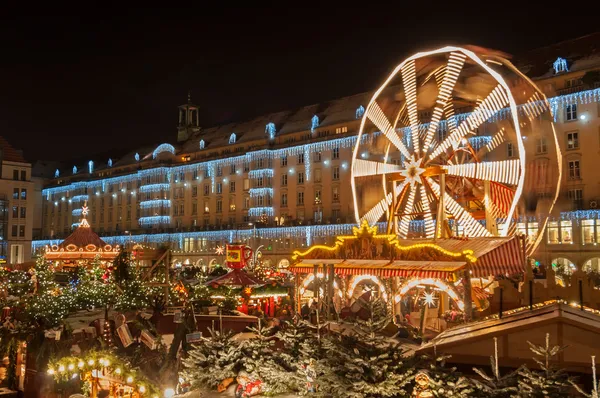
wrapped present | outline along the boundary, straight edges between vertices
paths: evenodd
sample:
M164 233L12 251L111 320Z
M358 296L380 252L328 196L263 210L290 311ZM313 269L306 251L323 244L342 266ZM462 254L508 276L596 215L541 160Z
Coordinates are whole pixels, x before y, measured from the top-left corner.
M127 324L126 323L122 325L117 329L117 333L124 347L127 347L133 343L133 339L131 333Z
M147 330L142 330L140 336L141 341L151 350L153 350L157 348L157 343L156 338L152 333Z

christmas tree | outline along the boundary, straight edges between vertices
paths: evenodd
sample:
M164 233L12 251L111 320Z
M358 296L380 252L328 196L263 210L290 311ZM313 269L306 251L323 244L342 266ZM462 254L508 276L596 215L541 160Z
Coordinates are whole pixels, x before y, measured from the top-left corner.
M545 346L535 345L528 341L531 351L537 356L542 358L542 360L536 357L533 358L542 371L533 371L524 366L518 371L519 377L519 397L535 398L556 397L566 397L571 396L570 392L570 388L572 384L568 375L561 369L555 369L549 361L565 348L558 346L550 346L550 335L546 334Z
M188 356L182 362L184 369L182 373L183 378L189 382L195 388L203 388L216 389L220 383L229 378L233 378L237 377L238 373L242 368L242 362L243 354L238 341L232 339L233 333L228 331L222 333L210 328L210 337L203 337L201 342L194 346L194 348L188 352Z
M498 362L498 347L497 338L494 336L494 344L495 346L494 355L490 356L490 360L492 375L488 376L483 370L476 368L472 369L480 376L482 380L473 380L475 387L487 397L494 398L500 398L508 396L517 392L517 376L515 372L509 373L501 377Z

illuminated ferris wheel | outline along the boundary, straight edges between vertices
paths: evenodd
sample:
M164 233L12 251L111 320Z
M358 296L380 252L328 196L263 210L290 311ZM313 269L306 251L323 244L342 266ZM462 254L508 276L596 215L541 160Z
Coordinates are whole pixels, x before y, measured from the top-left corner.
M434 51L418 53L401 63L374 94L362 119L358 140L354 149L351 180L357 223L366 220L372 225L386 217L389 231L394 231L402 238L408 237L411 221L420 221L424 235L429 238L456 235L473 237L508 236L514 233L519 211L519 200L525 187L526 136L537 134L550 134L550 145L556 143L555 153L560 157L548 102L538 88L509 62L496 53L455 47L445 47Z

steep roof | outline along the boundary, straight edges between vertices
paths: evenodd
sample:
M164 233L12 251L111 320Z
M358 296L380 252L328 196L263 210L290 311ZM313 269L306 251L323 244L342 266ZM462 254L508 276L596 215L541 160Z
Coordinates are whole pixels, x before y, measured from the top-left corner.
M85 220L64 240L57 247L66 249L70 245L74 245L78 248L84 248L91 244L98 248L104 248L107 244L96 234Z
M551 76L554 73L553 68L553 63L560 57L566 59L569 65L570 71L578 63L583 64L588 63L586 61L600 57L600 32L596 32L588 35L564 41L547 46L531 50L516 57L515 65L531 78L542 78Z
M27 163L23 156L22 151L14 148L4 137L0 136L0 148L2 151L2 160L10 161L15 162Z

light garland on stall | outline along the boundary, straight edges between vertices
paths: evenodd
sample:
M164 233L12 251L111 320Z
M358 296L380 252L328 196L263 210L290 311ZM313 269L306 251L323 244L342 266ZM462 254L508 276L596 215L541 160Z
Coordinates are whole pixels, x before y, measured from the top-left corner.
M411 279L401 286L398 295L400 298L406 294L410 290L420 285L426 285L433 286L446 293L457 305L461 311L464 311L464 302L459 296L457 292L453 289L451 285L439 279L433 278L418 278L416 279Z
M132 368L125 362L110 352L104 351L91 351L82 356L70 356L64 357L58 360L51 361L47 369L47 374L51 376L57 381L67 381L75 379L79 379L86 382L93 383L98 379L109 378L132 393L140 394L140 397L158 398L160 389L136 370Z

